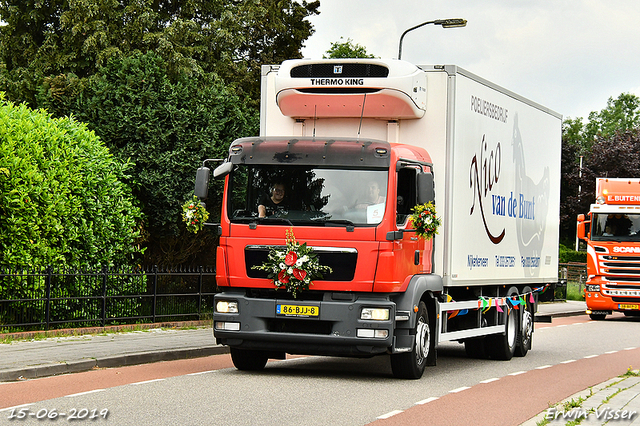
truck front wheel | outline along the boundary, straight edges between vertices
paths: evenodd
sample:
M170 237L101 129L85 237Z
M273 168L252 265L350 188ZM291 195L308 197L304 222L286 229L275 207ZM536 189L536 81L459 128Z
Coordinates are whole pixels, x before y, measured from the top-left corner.
M415 343L411 351L397 354L391 354L391 365L393 374L396 378L411 379L417 379L421 378L428 360L429 356L435 354L435 335L432 331L428 313L425 303L421 301L418 306L417 316L415 330Z
M234 366L239 370L253 371L262 370L265 366L268 360L267 354L261 351L240 349L232 347L230 349L231 356Z

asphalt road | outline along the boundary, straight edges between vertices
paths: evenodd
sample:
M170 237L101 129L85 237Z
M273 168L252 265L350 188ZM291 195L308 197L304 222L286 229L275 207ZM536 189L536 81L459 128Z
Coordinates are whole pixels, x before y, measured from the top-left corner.
M553 324L537 324L532 349L525 358L515 358L507 362L466 358L462 344L446 343L439 347L438 365L427 370L421 380L407 381L393 379L387 357L367 359L304 357L272 362L261 373L244 373L232 368L228 355L95 371L0 385L0 399L9 398L16 403L30 403L20 408L32 415L25 419L8 421L12 411L0 411L0 424L47 424L50 420L36 420L38 414L59 413L56 423L66 423L71 412L86 414L85 420L93 424L144 425L364 425L373 422L384 424L450 424L517 425L545 409L550 402L556 402L574 393L626 371L629 366L640 367L640 319L614 315L606 321L591 321L585 316L554 319ZM100 414L106 409L108 413L105 420Z

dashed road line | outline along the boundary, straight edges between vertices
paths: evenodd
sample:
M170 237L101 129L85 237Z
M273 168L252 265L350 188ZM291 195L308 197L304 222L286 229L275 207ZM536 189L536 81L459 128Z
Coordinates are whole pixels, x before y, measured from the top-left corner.
M467 386L466 386L455 389L451 390L450 389L449 393L457 393L471 388Z
M528 371L519 371L517 372L507 374L510 376L515 376L523 374L527 372Z
M387 419L395 415L399 414L403 412L402 410L395 410L377 417L377 419L378 419L382 420Z
M162 378L160 379L156 379L145 381L133 383L129 384L131 385L138 385L150 383L154 382L163 381L166 379Z
M35 404L33 403L29 403L27 404L23 404L11 407L0 409L0 412L7 411L15 410L16 409L25 407L30 406Z
M221 370L210 370L208 371L199 372L186 374L189 376L193 376L206 374L213 373L220 371Z
M74 394L64 396L69 398L83 395L95 393L105 391L105 389L94 389L96 390L92 390L78 393Z
M540 370L552 367L552 365L545 365L537 367L534 369Z
M561 361L560 364L566 364L570 363L575 362L577 361L575 359L571 359L569 360Z
M485 384L493 382L499 380L499 378L489 378L491 379L487 379L479 382L480 383Z
M423 400L417 402L413 405L423 405L425 404L436 400L440 398L437 397L430 397Z

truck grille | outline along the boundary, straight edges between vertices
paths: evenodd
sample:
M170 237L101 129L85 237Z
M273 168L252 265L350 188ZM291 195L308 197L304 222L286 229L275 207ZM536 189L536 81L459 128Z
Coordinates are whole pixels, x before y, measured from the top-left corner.
M600 267L603 275L620 276L640 277L640 257L636 256L605 255L600 255ZM616 279L615 277L611 277L612 281Z
M388 68L381 65L362 63L345 63L341 64L337 63L319 63L314 64L307 64L298 66L291 69L290 74L291 78L348 78L369 77L386 78L389 73ZM336 67L340 67L340 73L336 72Z
M316 254L321 265L332 267L332 272L323 276L323 280L330 281L352 281L354 277L357 260L357 250L348 248L324 248L314 247L314 253ZM260 265L268 260L268 254L271 246L245 246L245 263L247 276L250 278L268 278L268 272L251 268L255 265ZM285 246L277 246L276 249L283 249Z

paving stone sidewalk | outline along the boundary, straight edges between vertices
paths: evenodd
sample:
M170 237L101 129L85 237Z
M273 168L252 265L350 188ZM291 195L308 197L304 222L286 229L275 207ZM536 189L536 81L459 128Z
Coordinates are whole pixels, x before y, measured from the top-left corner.
M636 375L626 375L621 377L617 377L575 394L524 423L519 426L534 426L547 424L553 426L565 425L596 426L607 425L614 426L640 426L640 377ZM636 369L635 374L639 374Z

